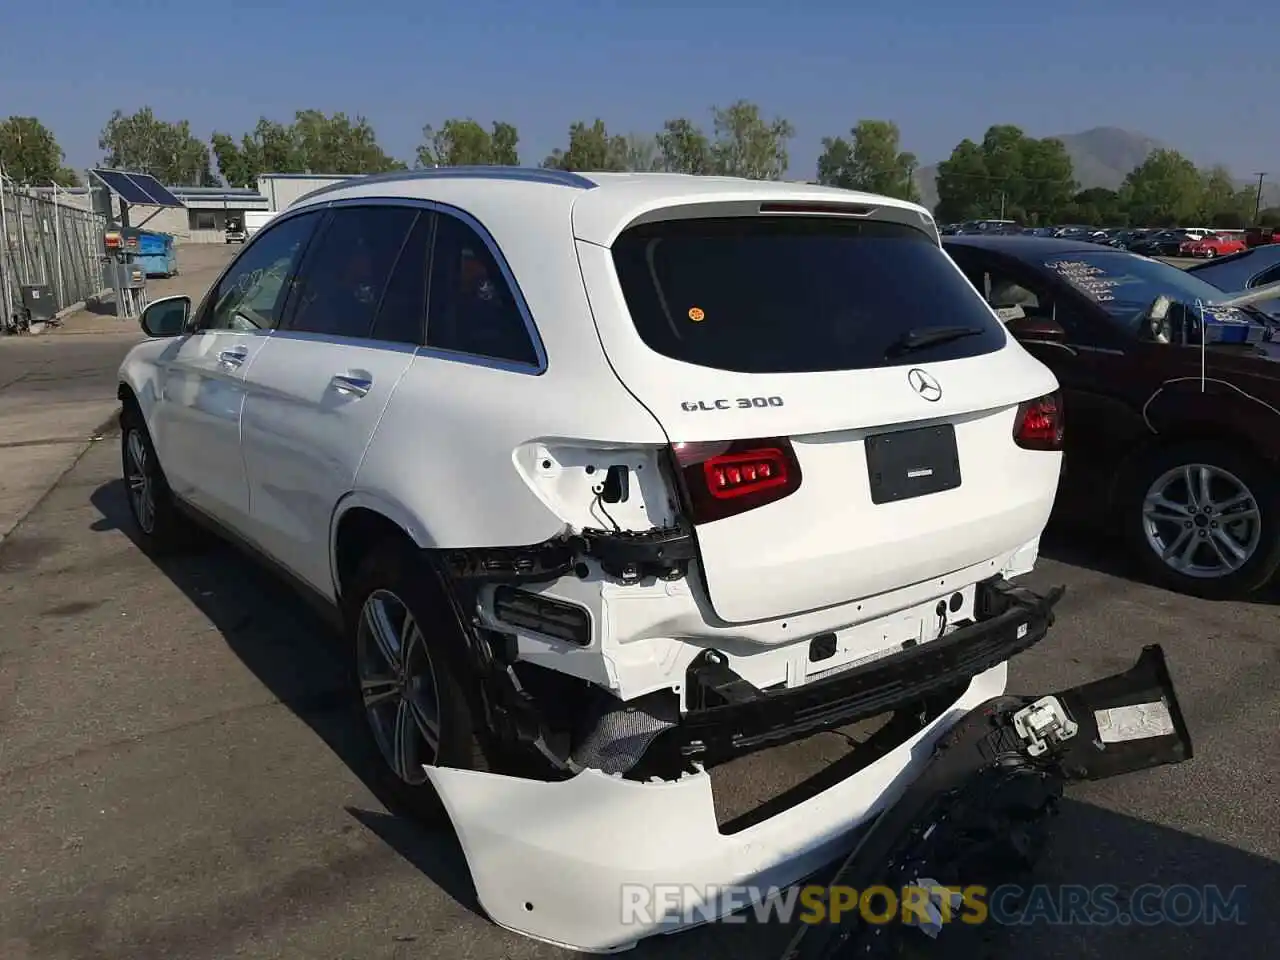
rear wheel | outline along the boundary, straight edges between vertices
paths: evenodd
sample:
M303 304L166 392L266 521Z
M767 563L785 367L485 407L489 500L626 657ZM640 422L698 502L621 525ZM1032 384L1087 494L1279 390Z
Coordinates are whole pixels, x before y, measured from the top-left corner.
M435 573L418 555L413 545L390 540L367 556L348 589L344 588L344 606L354 686L359 696L360 724L373 750L373 776L384 800L418 820L432 825L447 822L444 809L428 778L425 766L443 766L465 769L487 769L468 698L463 641L454 614L435 589Z
M1280 489L1267 468L1249 456L1223 444L1195 443L1159 450L1134 471L1124 510L1127 538L1137 559L1155 580L1179 592L1214 599L1246 596L1269 583L1280 566Z

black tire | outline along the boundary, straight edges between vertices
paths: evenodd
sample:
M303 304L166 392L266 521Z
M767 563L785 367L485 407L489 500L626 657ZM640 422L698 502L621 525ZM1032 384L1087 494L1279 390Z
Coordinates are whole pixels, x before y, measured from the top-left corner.
M201 541L201 531L177 506L169 487L142 416L132 403L127 403L120 416L122 474L126 487L126 497L135 528L135 538L148 554L160 556L191 548ZM150 504L149 511L144 505L148 499Z
M1230 445L1205 441L1181 444L1158 449L1135 465L1129 474L1120 506L1120 518L1130 553L1152 581L1181 593L1216 600L1245 598L1272 583L1280 566L1280 485L1267 465L1248 453ZM1166 472L1190 464L1204 464L1231 475L1246 487L1258 512L1260 529L1256 549L1238 569L1217 577L1192 576L1174 569L1160 557L1148 539L1143 510L1147 492ZM1187 520L1196 536L1201 537L1202 522L1212 528L1204 531L1204 536L1212 537L1218 521L1210 518ZM1167 525L1170 539L1176 537L1176 527Z
M408 782L396 772L389 757L386 724L380 730L371 711L366 708L362 678L362 659L376 651L365 610L370 601L384 602L389 595L404 607L420 627L421 644L430 671L418 671L423 676L429 675L435 694L439 738L433 765L470 770L489 770L487 753L477 732L478 709L466 692L475 688L475 680L469 676L464 641L455 615L439 590L434 572L411 543L394 539L384 542L363 559L351 581L343 590L343 613L355 718L370 759L368 772L375 792L387 805L427 826L444 826L449 822L443 806L430 781ZM422 659L415 653L408 659L420 665Z

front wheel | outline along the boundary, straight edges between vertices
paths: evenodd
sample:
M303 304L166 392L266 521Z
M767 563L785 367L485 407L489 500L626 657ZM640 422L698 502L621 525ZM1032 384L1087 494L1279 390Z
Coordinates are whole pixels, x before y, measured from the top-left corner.
M121 413L121 441L122 469L130 513L137 530L137 539L148 553L160 556L198 543L199 534L193 523L178 509L160 464L143 418L136 408L130 405Z
M1263 464L1229 446L1196 443L1159 450L1134 471L1124 509L1127 538L1135 555L1153 579L1179 592L1211 599L1242 598L1269 584L1280 565L1280 487Z

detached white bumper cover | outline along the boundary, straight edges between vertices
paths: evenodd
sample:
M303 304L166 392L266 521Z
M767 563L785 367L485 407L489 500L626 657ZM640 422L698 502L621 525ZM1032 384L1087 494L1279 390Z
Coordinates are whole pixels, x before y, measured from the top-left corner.
M530 937L583 952L602 953L628 949L647 936L683 929L701 904L685 904L666 920L648 924L624 923L624 885L682 884L693 890L738 883L765 888L793 885L848 852L851 831L895 799L928 761L934 741L974 707L1004 692L1008 666L1003 663L976 676L960 698L932 724L852 777L776 816L728 837L718 831L709 775L697 773L678 782L642 783L588 771L566 781L549 783L460 770L427 768L460 838L481 906L495 923Z

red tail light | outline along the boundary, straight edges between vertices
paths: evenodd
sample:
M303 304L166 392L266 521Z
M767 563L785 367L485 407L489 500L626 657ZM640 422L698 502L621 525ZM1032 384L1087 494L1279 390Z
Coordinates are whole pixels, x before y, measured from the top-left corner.
M706 523L741 513L779 500L795 492L801 484L801 471L790 441L784 437L752 440L676 443L672 448L692 523Z
M1063 411L1060 394L1057 392L1020 404L1015 422L1014 441L1021 448L1035 450L1058 451L1063 449L1064 427Z

